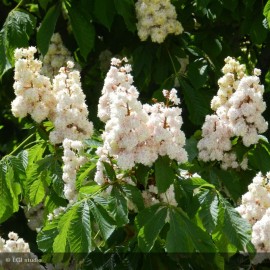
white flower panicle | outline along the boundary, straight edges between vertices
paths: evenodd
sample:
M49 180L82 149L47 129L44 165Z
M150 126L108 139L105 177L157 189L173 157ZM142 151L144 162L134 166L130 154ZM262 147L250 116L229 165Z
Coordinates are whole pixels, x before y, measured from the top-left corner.
M245 74L245 67L231 57L225 58L225 65L222 70L224 76L218 80L219 89L217 95L211 100L211 107L216 113L206 116L205 122L202 128L202 139L198 142L199 158L205 162L217 160L221 162L221 167L225 169L230 167L235 168L241 167L243 169L247 169L247 160L245 157L239 165L235 153L231 152L232 146L231 141L232 137L241 137L243 144L247 147L259 141L259 134L263 133L268 129L268 124L262 115L266 108L266 104L263 100L264 87L261 85L259 80L260 70L254 69L253 75L249 76Z
M64 194L67 199L72 203L72 202L76 201L77 197L76 186L76 176L78 169L88 160L83 155L84 146L82 142L78 141L70 140L66 138L63 142L64 154L62 158L64 163L63 170L63 174L62 178L65 183L64 188Z
M74 64L72 61L67 62L67 67L62 67L59 74L54 77L53 84L53 90L57 104L55 110L55 116L52 120L55 129L51 132L49 137L51 142L54 144L62 143L65 138L73 140L83 140L90 137L93 131L93 124L88 119L88 110L87 106L85 102L85 96L81 88L80 74L77 70L73 70Z
M252 238L251 240L256 249L258 253L254 259L254 263L259 263L266 258L270 259L270 254L269 256L270 248L270 171L264 176L260 171L253 179L252 183L248 187L248 192L243 195L241 203L236 209L244 219L246 219L252 226Z
M200 160L207 161L212 161L216 160L218 161L222 161L224 157L224 152L230 151L232 146L230 139L232 135L232 131L228 126L226 121L222 120L216 115L207 115L204 123L202 127L202 139L199 141L197 146L199 150L199 154L198 156Z
M155 162L159 155L163 156L168 155L170 158L182 163L187 161L187 154L183 147L185 143L185 135L180 129L182 125L181 109L174 106L179 104L180 100L177 96L177 92L174 88L170 91L164 90L163 93L166 99L166 103L157 103L151 106L147 104L143 105L138 100L139 94L135 86L132 85L133 81L131 74L131 66L126 64L122 65L122 63L128 61L112 58L112 66L107 74L101 96L98 108L98 115L106 124L102 137L104 142L103 146L98 148L97 153L100 157L97 167L96 181L100 184L104 182L102 173L103 167L102 162L107 160L108 156L115 157L118 167L125 170L130 169L139 163L150 166Z
M211 102L211 108L215 111L221 106L227 103L228 100L236 90L240 81L244 76L246 71L245 65L241 65L237 60L231 57L227 57L224 61L225 61L225 65L222 69L222 73L225 75L218 80L219 89L217 93L217 96L213 97L212 101Z
M34 55L37 51L35 47L30 47L26 49L22 48L15 50L15 72L14 76L15 82L13 86L15 92L16 98L12 101L11 105L11 109L14 116L22 118L27 116L28 113L34 120L39 123L47 118L50 118L52 113L55 106L55 101L54 97L52 93L52 86L49 78L40 74L41 70L42 62L34 58Z
M163 43L168 34L173 34L178 35L183 32L183 28L181 24L177 19L177 16L175 8L171 3L170 0L138 0L135 4L136 14L138 22L137 24L138 34L139 38L144 42L150 35L152 42Z
M34 270L46 270L43 266L39 264L39 260L40 261L36 255L30 251L29 244L24 241L24 239L20 238L17 233L11 232L8 235L8 240L3 239L5 238L0 237L0 268L7 270L17 270L21 269ZM18 253L20 254L16 256L19 259L14 261L12 257Z
M118 98L119 92L124 92L126 91L130 93L130 97L135 99L139 96L137 89L132 85L133 81L132 75L130 74L131 70L131 66L127 63L127 58L123 58L122 60L115 58L111 58L111 66L107 74L105 79L103 88L101 93L102 95L99 100L98 109L98 116L102 122L107 122L111 117L111 105L114 101L114 100ZM125 109L124 110L125 113Z
M50 42L48 50L45 56L44 57L40 57L40 59L43 63L43 66L41 70L42 74L46 75L47 76L52 80L54 76L58 74L60 68L64 66L69 61L70 61L74 62L74 58L71 56L71 52L65 47L62 41L62 39L59 33L54 33L51 38L51 42ZM78 66L76 66L76 69L78 69Z

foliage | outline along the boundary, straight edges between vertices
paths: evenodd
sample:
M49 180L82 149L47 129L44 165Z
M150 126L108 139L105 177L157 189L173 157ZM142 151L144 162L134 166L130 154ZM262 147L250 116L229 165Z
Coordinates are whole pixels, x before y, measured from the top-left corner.
M30 243L30 247L38 245L38 253L44 262L63 263L67 266L75 262L77 269L119 269L126 267L134 269L228 269L235 263L244 269L250 269L255 250L251 242L251 226L234 209L257 172L265 174L270 171L270 157L269 130L256 145L245 147L235 138L234 149L239 159L248 158L249 170L234 169L222 170L216 162L204 163L198 159L197 144L201 137L200 130L207 114L211 113L210 102L218 89L217 81L226 56L233 56L245 65L250 74L255 66L263 71L260 78L265 87L264 101L269 105L270 79L270 1L243 0L239 1L223 0L170 0L176 9L177 17L183 26L185 33L175 36L170 34L162 44L156 44L149 40L141 42L137 34L135 10L135 0L39 0L13 1L1 0L0 5L1 12L0 51L0 100L2 109L0 135L2 158L0 162L0 214L1 234L9 230L7 222L18 215L21 207L34 207L42 203L44 207L41 229L35 236L37 242ZM161 157L150 167L138 164L131 171L120 171L123 175L131 178L132 182L127 183L118 178L113 161L104 164L108 183L97 185L94 178L98 156L95 151L102 144L101 131L105 126L97 119L97 106L105 76L109 68L110 59L103 58L107 49L113 56L128 57L132 65L135 84L140 92L141 101L150 103L152 99L162 100L162 89L177 88L183 110L183 130L187 138L185 149L188 153L188 162L180 165L165 156ZM65 44L81 67L82 87L87 98L89 117L94 123L96 134L85 141L87 161L78 172L76 180L77 202L69 204L64 195L64 183L62 179L63 147L51 145L48 138L51 122L33 123L30 118L15 120L10 111L10 102L14 99L13 88L14 49L35 45L42 56L46 55L51 38L54 32L59 32ZM143 201L142 192L154 183L157 187L157 197L173 186L178 207L162 201L147 208ZM46 217L61 206L67 208L51 221ZM266 121L270 121L268 105L265 115ZM188 176L183 177L183 170L188 170ZM247 264L241 262L244 257L245 252ZM103 196L109 188L110 194Z

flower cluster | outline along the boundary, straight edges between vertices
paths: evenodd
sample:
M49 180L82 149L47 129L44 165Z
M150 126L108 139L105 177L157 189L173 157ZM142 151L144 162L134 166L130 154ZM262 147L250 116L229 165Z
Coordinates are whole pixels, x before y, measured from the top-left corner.
M137 19L138 21L137 25L138 33L139 38L144 42L150 35L153 42L162 43L165 39L168 34L173 34L178 35L183 32L183 28L181 24L177 19L177 16L175 8L171 3L170 0L138 0L135 5Z
M82 140L88 138L92 135L93 128L93 124L87 120L88 110L85 101L85 96L81 88L80 74L77 70L73 70L75 64L71 61L67 61L67 67L60 67L59 74L54 77L52 85L49 78L40 74L42 65L41 61L35 59L34 54L37 48L30 47L27 49L16 49L15 54L16 61L15 66L15 81L14 86L16 97L12 104L12 112L15 117L25 117L28 113L38 123L48 118L54 125L54 129L50 134L50 141L54 144L59 144L66 138L74 140Z
M76 174L78 170L87 160L83 155L83 151L84 147L83 143L81 141L77 141L66 139L65 138L63 142L64 154L62 158L64 163L63 170L63 176L62 178L65 183L64 190L65 197L71 202L77 201L76 200L77 195L76 190Z
M205 162L217 160L221 162L221 167L225 169L229 167L235 168L240 167L246 170L247 166L247 160L245 157L239 165L235 154L232 150L231 137L240 137L245 147L258 143L259 135L267 130L268 124L265 120L262 115L266 108L266 104L263 100L264 87L261 85L259 80L260 70L254 68L254 75L250 76L245 74L245 67L231 57L225 58L225 65L222 70L224 76L218 80L219 89L217 95L211 100L211 107L216 114L208 115L202 128L202 139L198 142L199 158Z
M107 74L98 107L98 115L102 121L106 123L102 137L104 142L103 146L98 148L97 153L100 157L97 167L96 182L103 183L102 176L103 167L102 162L107 161L109 157L114 157L117 161L118 168L125 170L130 169L138 163L150 166L155 162L159 155L163 156L167 155L181 164L187 160L187 154L183 147L185 143L185 135L180 129L182 124L181 109L173 105L179 105L180 101L177 97L175 88L171 91L164 90L163 93L166 99L166 103L156 103L152 105L144 104L143 106L138 99L139 93L133 84L133 78L130 73L131 71L131 66L127 64L122 64L128 60L112 59L112 65Z
M93 131L93 124L88 119L88 111L87 106L85 102L85 96L81 88L80 74L77 70L73 70L74 64L72 61L67 62L67 67L62 67L59 74L54 77L53 84L53 90L55 97L57 103L55 109L55 115L52 121L54 125L54 130L50 134L50 141L54 144L62 143L65 138L73 140L83 140L90 137Z
M29 244L24 241L24 239L18 237L18 234L11 231L8 235L8 241L0 237L0 269L13 270L25 269L34 270L44 270L45 268L41 265L39 263L37 256L30 251Z
M71 57L71 52L65 47L62 41L61 37L59 33L54 33L52 36L50 44L47 52L45 56L40 58L40 59L43 63L42 69L41 70L42 74L43 74L51 79L53 79L54 76L58 74L60 68L64 66L68 61L70 61L74 62L74 60L72 56Z
M42 65L41 61L35 59L34 55L37 51L35 47L30 47L26 49L21 48L15 50L15 72L14 76L15 82L13 86L15 91L16 98L12 101L11 108L12 112L15 117L26 117L28 113L35 121L39 123L47 118L50 118L50 115L55 105L55 101L54 97L52 93L52 86L49 78L41 74L41 69Z
M236 209L244 219L246 219L252 226L252 241L259 255L254 258L255 262L258 263L266 258L270 259L269 253L270 249L270 198L270 172L268 172L265 177L260 171L253 179L252 183L248 187L248 192L243 195L241 205L238 207ZM265 253L266 257L261 255L260 253Z

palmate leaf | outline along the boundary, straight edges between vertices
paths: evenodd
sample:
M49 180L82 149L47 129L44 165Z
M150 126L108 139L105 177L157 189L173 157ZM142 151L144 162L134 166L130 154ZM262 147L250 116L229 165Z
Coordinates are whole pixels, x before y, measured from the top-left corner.
M97 19L99 23L103 24L108 30L110 30L116 11L114 6L114 2L111 0L95 0L94 3L94 14Z
M248 247L252 247L250 246L251 236L251 227L249 223L241 217L237 211L231 206L229 202L220 195L219 196L220 204L223 209L224 213L224 221L222 230L223 232L229 240L231 244L233 244L239 250L245 251L244 250Z
M134 10L134 4L133 0L114 0L115 8L118 14L122 16L129 31L134 32L136 31L136 18Z
M38 30L37 35L37 42L38 48L42 54L43 56L47 53L49 46L50 41L55 29L55 26L61 10L60 4L56 4L51 7L46 14Z
M10 63L14 64L14 49L22 47L28 47L28 41L31 35L34 31L36 26L36 18L31 14L24 11L14 9L10 12L7 18L3 27L4 33L6 53Z
M38 249L45 253L52 253L53 251L53 243L55 238L58 234L58 221L60 220L55 219L51 222L47 223L45 227L39 232L37 238Z
M207 96L206 96L198 89L193 88L185 79L181 78L181 80L179 80L180 85L184 95L184 100L189 112L189 118L192 122L192 123L196 125L200 125L203 124L206 115L209 114L209 105L210 99L208 100ZM196 110L193 109L196 108Z
M124 193L126 198L128 198L131 202L135 204L139 211L140 211L145 208L144 207L143 199L141 191L135 186L128 184L124 184L126 185L122 185L121 188L122 189Z
M88 204L87 201L82 201L82 202L78 208L71 223L71 226L69 231L68 232L68 239L70 247L70 251L76 255L74 256L79 256L79 257L83 254L81 253L87 254L91 251L92 247L91 240L91 228L90 209Z
M0 79L1 79L3 75L6 71L12 67L12 66L7 57L7 53L6 50L7 50L5 46L5 33L3 28L0 32Z
M198 194L198 199L200 203L201 207L200 211L199 212L199 216L204 226L209 233L211 233L215 228L217 224L218 215L219 207L219 202L218 197L215 191L207 189L203 191Z
M46 188L47 188L47 184L48 172L46 171L42 171L40 174L31 185L29 191L29 197L31 205L34 206L38 204L42 201L45 196Z
M168 232L166 240L166 244L165 244L167 252L195 252L193 251L209 253L217 251L215 247L209 234L204 231L191 221L187 215L180 209L176 208L170 208L169 210L170 224L170 228Z
M86 60L89 53L93 48L94 47L95 35L95 28L94 28L92 23L91 22L91 17L89 12L89 7L85 9L81 6L79 1L76 1L72 0L69 5L66 1L66 8L67 8L70 19L71 24L73 31L74 36L77 42L80 49L80 52L85 61Z
M112 193L111 191L112 198L110 198L109 205L109 210L110 212L113 216L116 221L117 226L119 227L124 225L128 223L129 221L128 216L128 212L127 201L123 194L121 192L118 186L113 186Z
M111 216L109 215L107 210L101 204L97 203L97 200L88 200L89 207L91 212L92 213L99 228L101 236L105 241L108 240L108 239L115 230L116 228L115 222Z
M155 208L151 209L154 211L148 211L142 214L147 214L147 221L140 229L138 235L138 242L140 249L144 252L149 252L153 247L160 233L166 222L165 221L167 214L167 208L165 207L161 207L157 209L157 212Z
M248 156L249 164L253 169L261 171L264 175L265 174L269 171L270 155L270 146L268 142L261 140L260 140L258 144L253 149L248 152Z
M17 204L18 205L18 198L16 199L15 197L15 202L13 202L14 196L14 194L11 194L10 190L10 182L11 178L8 182L9 182L8 184L6 180L7 169L6 165L1 162L0 163L0 196L1 200L0 207L0 223L1 223L7 219L13 214L14 210L14 203L16 208L18 208ZM12 177L12 172L8 173L8 177Z
M58 232L58 233L54 240L53 245L53 252L55 253L54 258L55 262L63 262L64 257L66 252L67 254L70 250L70 246L68 238L69 232L72 228L74 219L76 218L78 210L80 206L79 204L75 204L70 208L61 216L57 226Z
M171 166L171 161L168 156L162 156L164 157L159 157L157 161L155 163L155 175L156 185L158 189L159 193L164 193L174 181L175 177L174 169Z

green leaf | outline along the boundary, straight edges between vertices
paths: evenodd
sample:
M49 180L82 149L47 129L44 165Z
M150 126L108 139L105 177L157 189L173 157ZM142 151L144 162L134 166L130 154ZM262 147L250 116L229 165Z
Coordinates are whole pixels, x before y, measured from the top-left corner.
M79 2L80 1L73 1L72 0L71 5L66 5L70 19L71 24L74 36L79 46L82 57L86 60L89 53L93 48L94 46L95 34L95 30L92 23L88 13L83 9Z
M175 177L174 169L171 166L171 161L168 156L162 156L164 157L159 157L155 163L155 177L156 185L158 189L159 193L164 193L174 181Z
M67 212L60 217L60 219L58 223L58 227L59 233L54 240L53 245L53 252L56 253L61 253L64 257L64 253L69 251L69 243L68 239L69 231L72 230L74 219L76 219L79 206L81 205L77 204L69 208ZM61 256L57 257L60 261L61 257Z
M135 176L138 182L144 186L145 188L146 186L148 181L148 177L150 170L150 168L149 167L142 164L138 164L138 165L135 171Z
M122 16L129 31L130 31L134 33L136 30L136 19L134 9L134 4L133 0L114 0L114 2L115 8L118 14Z
M90 161L86 163L81 167L77 173L76 189L79 190L83 184L85 180L87 180L89 176L90 173L93 172L96 167L96 164L92 162L94 161Z
M164 226L166 222L165 221L167 214L167 209L164 207L160 207L155 213L151 215L151 216L148 220L143 227L140 228L138 235L138 242L140 249L144 252L148 252L152 249L159 234Z
M198 150L197 145L198 141L193 137L190 137L190 138L186 140L185 149L187 151L188 155L188 161L191 162L196 158L198 154Z
M193 124L198 125L199 125L203 124L206 115L209 114L209 105L210 101L199 89L195 90L186 80L182 78L179 82L181 87L181 89L184 95L184 101L188 109L189 114L189 118L192 122ZM196 110L193 109L196 108ZM194 79L195 80L198 78Z
M199 216L204 226L209 233L211 233L215 228L217 224L219 207L218 205L219 203L218 198L215 191L207 189L199 193L198 197L199 203L200 201L201 208L199 212Z
M140 212L144 207L143 199L141 191L135 186L128 184L124 184L126 185L122 185L121 187L126 197L127 198L134 203L137 207Z
M41 202L45 196L47 185L46 181L47 183L46 177L47 179L48 175L47 171L42 171L38 177L31 185L29 191L29 197L31 205L35 206Z
M9 62L13 64L14 62L14 50L17 48L23 47L27 47L28 45L28 39L29 41L31 35L34 31L36 27L36 18L32 15L23 11L17 10L15 9L10 12L6 20L3 28L4 30L4 34L6 51Z
M139 231L141 227L143 227L154 214L158 211L161 206L161 204L155 204L150 207L146 208L138 213L137 217L136 215L135 224L138 231Z
M117 186L113 186L112 193L111 191L112 198L110 198L109 205L109 210L111 214L115 220L118 227L122 226L128 223L129 221L128 216L128 212L127 201L119 190L119 187Z
M99 204L98 204L91 200L89 200L89 205L91 213L92 213L99 228L102 238L106 241L116 229L115 222L109 215L107 211L104 207Z
M175 253L182 252L192 252L194 251L194 247L191 239L188 233L188 231L186 231L184 226L186 225L183 221L180 215L176 214L171 211L169 211L170 223L170 228L167 234L165 247L167 252L177 252Z
M224 211L224 217L223 232L233 245L239 250L240 250L244 251L251 240L251 227L249 223L241 217L237 211L231 206L229 202L220 195L219 198L222 207Z
M38 0L39 4L42 8L42 9L46 10L48 3L52 1L50 0Z
M105 168L106 173L110 180L116 180L117 178L116 179L116 174L113 167L110 163L107 162L103 162L103 164Z
M114 2L111 0L95 0L94 5L94 14L97 19L99 23L103 24L109 31L110 29L112 24L116 11L115 12Z
M19 184L14 181L14 171L12 167L8 165L7 167L6 176L6 180L7 186L9 189L10 193L12 197L13 212L17 212L19 209L19 201L18 196L21 192L21 188Z
M5 33L3 28L0 32L0 79L1 79L4 73L12 67L10 62L9 61L7 57L7 54L5 44Z
M264 42L267 37L268 33L268 29L264 26L263 21L264 17L260 14L259 16L253 17L251 28L249 30L250 36L253 43L257 44L261 44Z
M96 184L97 183L91 183L91 184L84 186L80 188L79 193L84 194L91 194L95 193L101 189L101 186Z
M43 56L47 53L49 46L50 41L53 34L55 30L56 23L61 11L60 4L55 4L57 5L54 5L49 9L41 23L41 24L37 32L37 44L38 48L42 54Z
M254 169L257 170L261 171L264 175L265 174L269 171L270 157L270 152L269 143L261 141L260 142L260 143L255 146L254 149L250 150L248 154L249 165Z
M205 84L207 80L207 76L208 72L207 70L208 66L205 62L201 61L196 61L194 62L189 64L188 67L187 75L192 85L195 89L197 89L201 88Z
M268 1L264 7L263 12L263 14L266 18L268 23L269 29L270 27L270 1L268 0Z
M85 255L81 253L83 253L87 254L92 250L91 235L91 227L90 210L87 201L83 201L80 205L76 212L74 217L72 220L72 224L69 231L68 232L68 239L70 247L70 251L76 254L76 253L80 253L77 255L80 256Z
M212 173L216 175L219 180L229 193L231 197L234 201L237 201L242 195L244 191L243 188L243 183L235 171L231 170L227 170L227 171L220 169L217 168L212 170Z
M200 228L193 223L184 212L180 209L174 208L169 208L170 225L170 229L168 232L166 240L166 248L167 252L195 252L193 251L202 252L208 252L206 253L216 252L216 249L214 245L210 236Z
M1 162L0 164L0 195L1 199L0 210L0 221L1 223L10 217L13 213L13 200L6 183L5 175L6 171L4 166Z
M53 243L55 238L58 234L58 230L57 228L58 224L58 220L53 220L53 221L49 223L38 233L37 240L38 247L42 252L47 253L52 253L53 249Z

